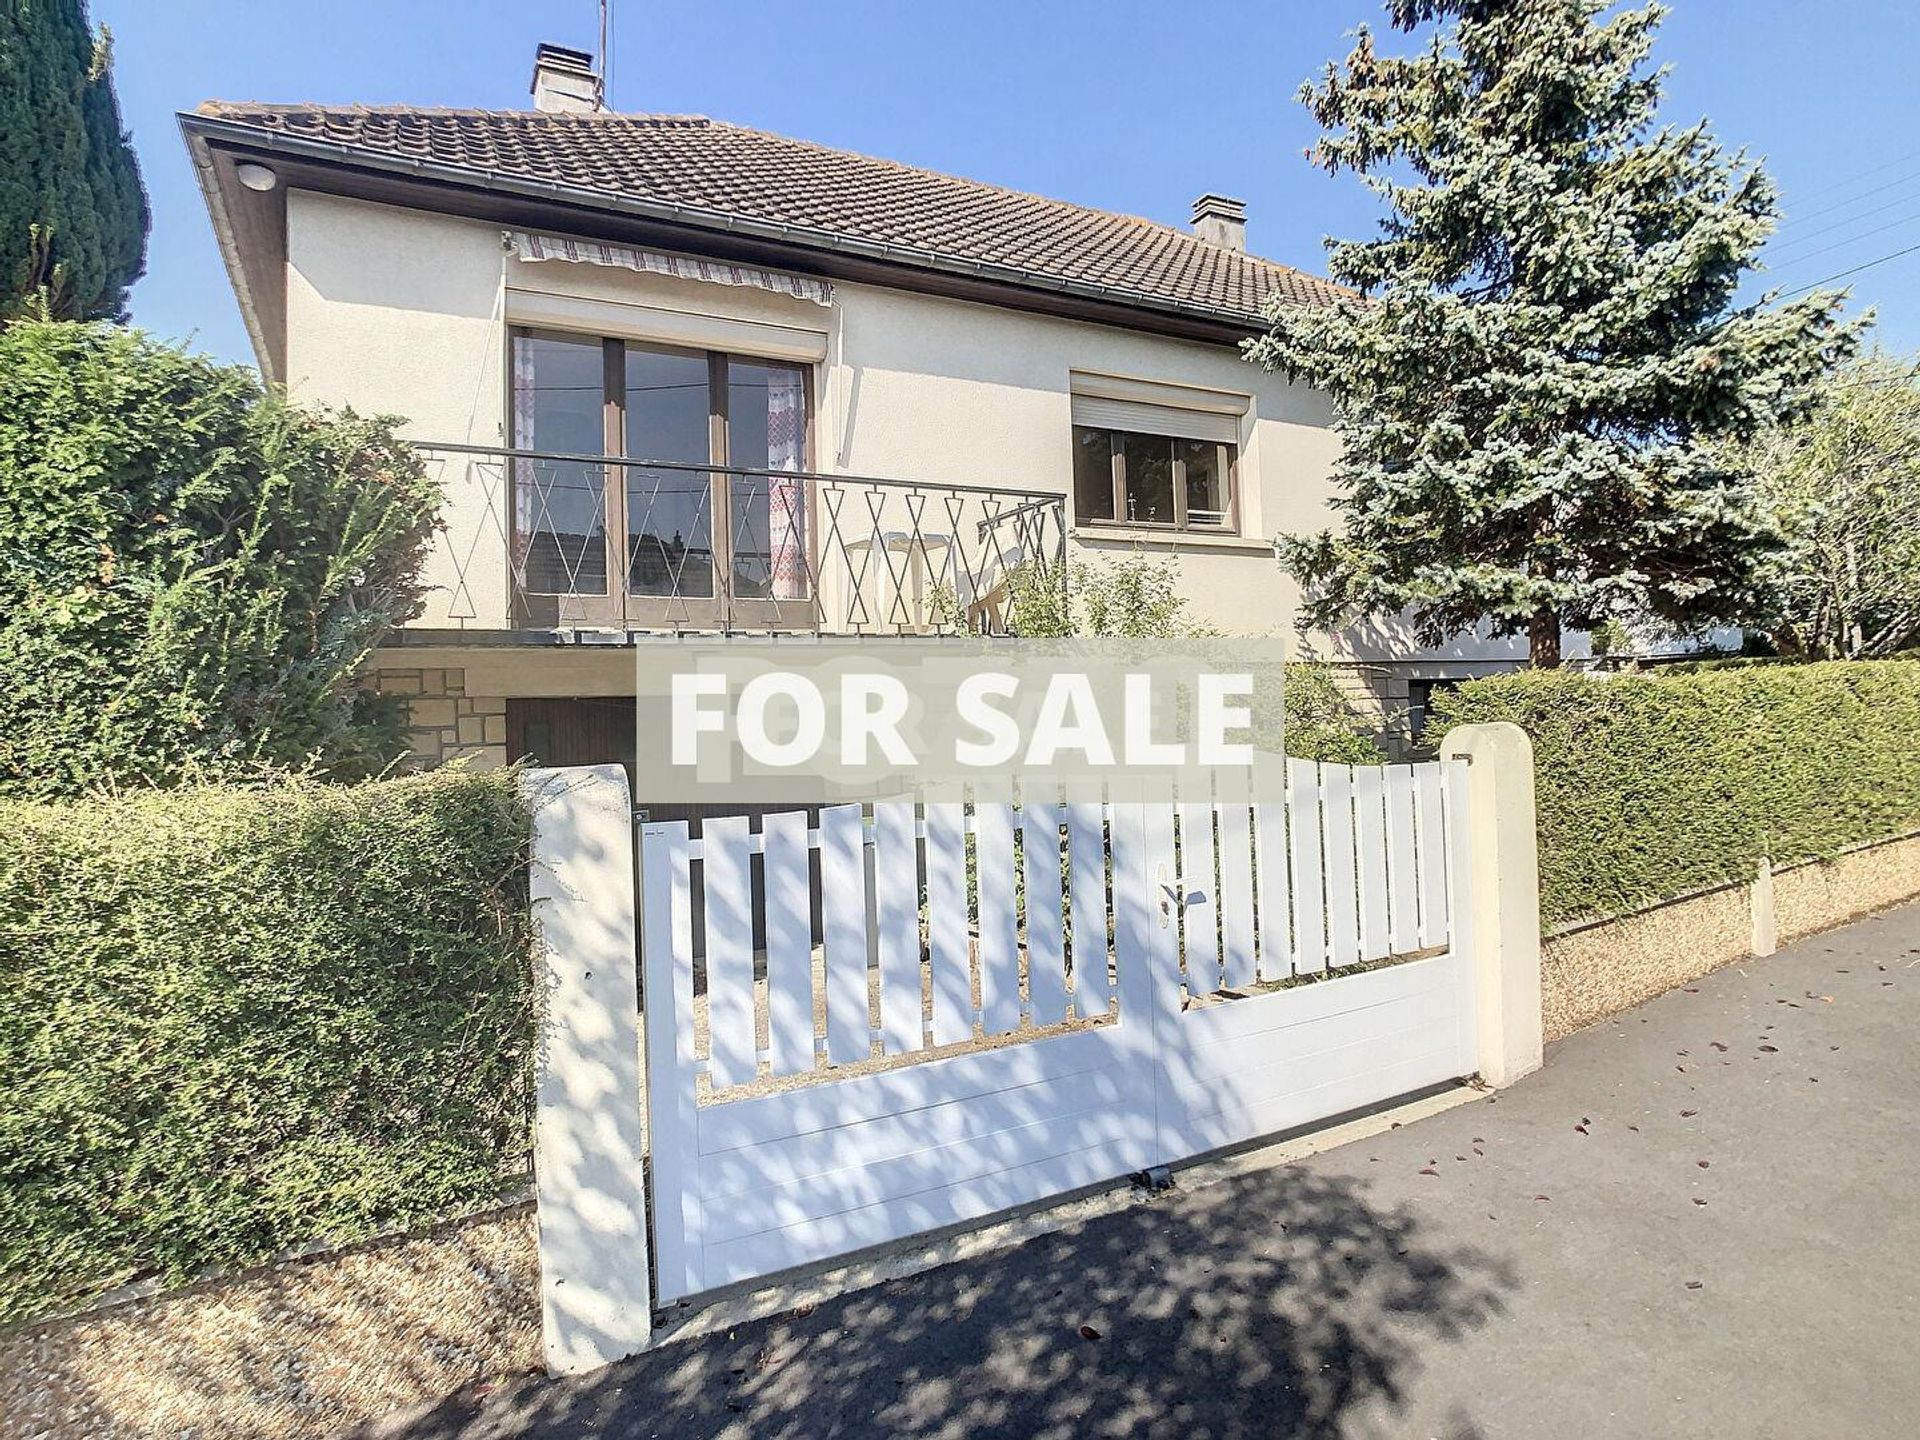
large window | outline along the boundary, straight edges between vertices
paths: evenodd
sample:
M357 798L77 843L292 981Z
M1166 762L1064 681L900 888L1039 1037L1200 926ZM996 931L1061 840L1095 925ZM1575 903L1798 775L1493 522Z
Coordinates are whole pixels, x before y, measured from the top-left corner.
M1236 447L1226 436L1234 431L1233 420L1202 414L1186 419L1159 406L1086 403L1076 396L1073 435L1076 522L1231 532L1237 528L1235 487Z
M526 597L568 597L567 614L646 618L650 601L683 617L725 603L797 601L809 598L805 482L779 474L806 470L809 378L802 366L715 353L517 330L513 337L513 432L515 449L543 452L514 462L514 552L520 591ZM637 462L613 466L582 458L601 455Z

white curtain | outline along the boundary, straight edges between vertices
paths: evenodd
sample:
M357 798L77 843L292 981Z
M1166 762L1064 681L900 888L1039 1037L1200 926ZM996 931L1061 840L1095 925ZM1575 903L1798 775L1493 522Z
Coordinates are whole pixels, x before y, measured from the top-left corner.
M516 449L533 449L535 439L535 368L532 344L525 336L514 336L511 343L512 391L511 413L512 447ZM511 564L517 581L524 585L531 538L538 519L534 492L534 475L530 461L517 459L511 462L513 500L515 519Z
M769 509L772 595L777 600L801 600L808 596L805 520L805 481L774 477L769 480ZM800 370L774 367L768 371L768 469L798 471L805 469L806 418L804 381Z

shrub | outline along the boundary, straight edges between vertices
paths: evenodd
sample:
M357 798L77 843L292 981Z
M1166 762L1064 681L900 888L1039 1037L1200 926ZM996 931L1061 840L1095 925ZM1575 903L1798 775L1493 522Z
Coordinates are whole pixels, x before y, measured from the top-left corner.
M1189 615L1174 565L1131 554L1118 560L1021 567L1011 579L1009 612L1013 631L1024 638L1084 636L1136 639L1222 639L1216 630ZM1384 757L1324 666L1302 663L1286 666L1284 699L1285 753L1299 758L1354 764L1380 764Z
M1186 598L1180 593L1177 570L1171 562L1157 562L1137 553L1109 561L1076 561L1043 565L1026 561L1008 575L1008 615L1010 631L1023 638L1110 637L1137 639L1186 639L1217 636L1218 631L1188 613Z
M527 818L511 773L446 772L349 788L300 783L263 790L202 786L69 803L0 801L0 1193L0 1320L32 1315L146 1273L177 1281L204 1267L246 1265L313 1238L352 1239L490 1197L526 1153L532 1032L525 910Z
M1543 917L1549 924L1628 911L1691 890L1749 878L1762 855L1781 866L1920 827L1920 666L1889 661L1710 669L1688 674L1599 678L1561 672L1530 672L1475 681L1434 697L1442 726L1509 719L1528 733L1535 750Z
M1371 765L1383 764L1386 756L1365 732L1362 719L1338 688L1326 666L1308 663L1292 663L1286 667L1284 699L1285 725L1285 752L1292 756L1324 762Z
M0 331L0 788L42 797L79 792L109 779L166 783L198 770L316 763L340 778L376 771L399 750L396 725L371 709L355 674L388 627L419 612L416 574L433 526L439 492L385 421L303 411L262 390L249 373L104 325L18 323Z

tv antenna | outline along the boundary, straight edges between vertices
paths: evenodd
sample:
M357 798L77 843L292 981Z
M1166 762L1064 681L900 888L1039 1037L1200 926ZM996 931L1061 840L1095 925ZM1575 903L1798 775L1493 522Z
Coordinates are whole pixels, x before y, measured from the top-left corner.
M606 99L612 76L611 37L610 18L611 0L598 0L598 45L600 108L606 109Z

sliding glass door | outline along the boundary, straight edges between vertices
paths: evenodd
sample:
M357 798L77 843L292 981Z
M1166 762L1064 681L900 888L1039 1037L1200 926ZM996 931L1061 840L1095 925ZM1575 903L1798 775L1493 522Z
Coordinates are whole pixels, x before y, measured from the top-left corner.
M676 599L707 617L717 597L714 488L711 472L629 466L623 470L628 593L638 601L642 615L652 608L648 600L669 608ZM622 455L665 462L704 463L713 460L709 357L703 352L686 352L624 346Z
M810 596L807 551L805 482L768 473L730 476L728 489L729 541L728 548L729 588L738 603L759 602L763 614L769 605L806 600ZM765 472L797 472L805 469L807 411L804 372L797 366L728 357L726 364L726 445L731 464Z
M809 628L813 622L806 483L809 408L807 371L799 365L629 342L518 332L513 337L514 447L547 453L515 460L513 563L523 623L686 627ZM554 457L556 453L631 461L623 465Z

